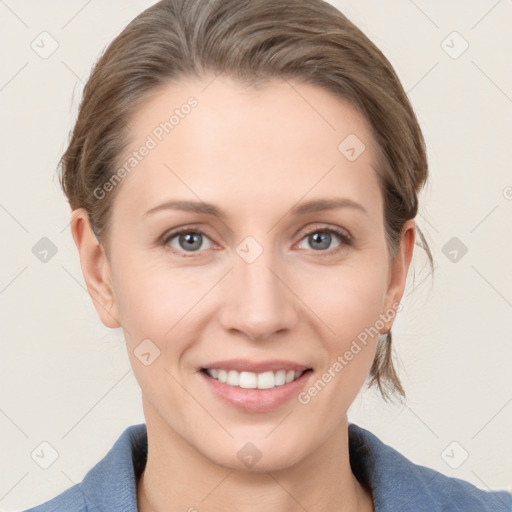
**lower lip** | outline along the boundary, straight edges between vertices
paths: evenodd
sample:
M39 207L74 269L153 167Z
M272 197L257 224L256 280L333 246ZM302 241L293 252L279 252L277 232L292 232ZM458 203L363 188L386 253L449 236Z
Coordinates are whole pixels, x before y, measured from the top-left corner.
M203 371L198 372L201 377L206 381L212 391L222 400L226 403L238 409L248 412L266 412L274 409L282 405L295 396L297 396L304 387L312 372L310 369L304 373L297 379L289 383L269 389L248 389L235 386L231 386L209 376Z

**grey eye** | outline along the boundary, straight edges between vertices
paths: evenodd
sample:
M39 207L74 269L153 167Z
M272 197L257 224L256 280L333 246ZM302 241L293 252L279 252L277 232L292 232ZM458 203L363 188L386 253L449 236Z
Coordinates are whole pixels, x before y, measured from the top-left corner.
M180 233L175 235L169 239L170 245L179 250L183 250L187 252L193 252L197 251L202 248L203 244L207 238L203 234L191 231L190 232Z
M318 250L327 249L330 245L332 237L329 233L315 233L308 236L308 240L310 244L313 249Z
M315 250L322 250L329 249L333 240L333 233L326 231L317 231L309 234L303 239L308 241L309 248ZM334 236L340 238L335 233Z

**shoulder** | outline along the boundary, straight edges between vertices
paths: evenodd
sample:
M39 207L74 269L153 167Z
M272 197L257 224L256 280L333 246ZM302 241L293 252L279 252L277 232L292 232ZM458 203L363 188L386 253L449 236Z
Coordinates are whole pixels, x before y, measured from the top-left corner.
M385 444L370 432L352 423L349 428L350 457L352 468L357 477L372 490L376 512L406 511L425 512L510 512L512 508L512 494L505 491L484 491L463 480L446 476L429 468L414 463L389 446Z
M145 466L147 455L147 433L145 424L140 424L127 427L106 455L87 473L82 481L46 502L24 511L24 512L104 512L137 512L136 487L136 481Z

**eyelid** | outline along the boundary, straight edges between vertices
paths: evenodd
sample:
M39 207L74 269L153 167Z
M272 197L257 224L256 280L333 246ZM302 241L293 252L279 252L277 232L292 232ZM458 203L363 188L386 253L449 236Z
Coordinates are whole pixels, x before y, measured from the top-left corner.
M334 232L340 236L348 239L353 240L351 233L347 229L337 226L324 223L313 223L304 228L298 231L297 234L303 232L302 238L307 235L316 232L325 231L329 232L330 231Z

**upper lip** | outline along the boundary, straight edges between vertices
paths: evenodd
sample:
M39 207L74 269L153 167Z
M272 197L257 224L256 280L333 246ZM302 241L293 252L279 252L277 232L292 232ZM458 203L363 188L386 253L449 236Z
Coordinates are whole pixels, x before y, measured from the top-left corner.
M268 360L260 361L241 359L232 359L230 360L217 361L201 366L201 369L215 369L234 370L239 372L246 371L256 373L271 371L285 370L304 371L312 368L292 361L282 360Z

